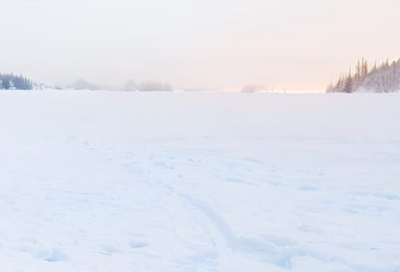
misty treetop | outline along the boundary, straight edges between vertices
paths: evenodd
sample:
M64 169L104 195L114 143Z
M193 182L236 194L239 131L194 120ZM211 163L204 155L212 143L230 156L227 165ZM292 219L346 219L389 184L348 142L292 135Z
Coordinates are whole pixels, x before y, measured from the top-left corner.
M21 75L7 74L0 73L0 89L5 90L31 90L35 87L33 81Z
M400 59L391 63L388 60L378 65L376 62L371 70L369 70L367 61L363 59L357 63L354 74L352 73L350 68L348 75L341 75L336 84L330 84L326 92L340 92L344 93L363 92L379 92L381 93L396 92L400 91Z
M173 90L171 86L171 85L168 84L163 82L155 81L145 81L138 83L137 84L134 80L130 79L131 80L128 80L124 87L125 92L126 91L141 91L145 92L158 91L171 91Z

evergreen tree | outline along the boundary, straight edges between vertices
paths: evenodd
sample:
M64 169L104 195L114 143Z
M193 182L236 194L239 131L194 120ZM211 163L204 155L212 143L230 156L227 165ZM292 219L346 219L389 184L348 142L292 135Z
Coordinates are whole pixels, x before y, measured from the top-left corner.
M13 74L0 74L0 80L1 84L0 85L0 89L8 90L11 89L29 90L33 89L34 85L33 81L21 75L18 76Z
M367 61L363 57L360 62L359 60L356 66L354 76L351 72L351 68L348 75L346 76L341 75L335 85L330 84L326 92L342 92L349 93L359 91L389 92L400 91L400 59L391 63L387 60L379 64L376 62L371 70L369 70Z

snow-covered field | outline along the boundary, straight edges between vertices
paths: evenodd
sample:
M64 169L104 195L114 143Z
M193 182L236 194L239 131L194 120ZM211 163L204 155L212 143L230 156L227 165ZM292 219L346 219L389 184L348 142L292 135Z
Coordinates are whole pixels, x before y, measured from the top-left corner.
M400 272L400 94L381 95L299 94L179 93L139 93L72 91L2 91L0 95L0 271L71 272L110 271L230 271L256 272L267 271L342 272L350 271L385 272Z

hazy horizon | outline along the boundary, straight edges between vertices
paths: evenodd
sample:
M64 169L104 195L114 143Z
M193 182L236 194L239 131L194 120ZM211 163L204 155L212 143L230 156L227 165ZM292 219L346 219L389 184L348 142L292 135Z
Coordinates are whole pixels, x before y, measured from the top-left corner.
M137 81L154 80L168 82L175 88L198 88L237 89L249 84L261 85L276 89L301 90L322 90L341 73L363 56L371 62L399 58L400 38L396 33L400 20L397 13L400 8L400 2L392 0L341 0L326 2L311 0L298 1L290 0L277 1L255 0L242 1L231 0L191 2L180 0L165 1L153 0L144 2L121 0L109 1L79 0L40 1L17 0L0 3L1 14L0 18L2 38L0 45L0 72L21 73L39 82L62 85L68 85L80 78L98 84L121 88L129 78Z

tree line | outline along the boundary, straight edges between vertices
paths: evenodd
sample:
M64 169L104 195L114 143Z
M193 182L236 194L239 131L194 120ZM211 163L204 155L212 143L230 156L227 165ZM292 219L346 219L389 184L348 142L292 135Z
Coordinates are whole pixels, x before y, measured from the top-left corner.
M362 58L357 64L353 74L350 66L348 74L341 75L335 84L330 84L327 89L327 92L339 92L343 93L366 92L380 92L384 93L400 91L400 59L391 63L387 60L379 64L375 63L371 70L366 60Z
M28 78L21 75L7 74L0 73L0 89L5 90L13 90L11 89L18 90L31 90L35 87L33 81Z
M126 91L141 91L145 92L158 91L172 91L173 89L170 84L162 82L156 81L145 81L138 83L137 84L134 80L130 79L131 80L128 80L124 87L125 92Z

